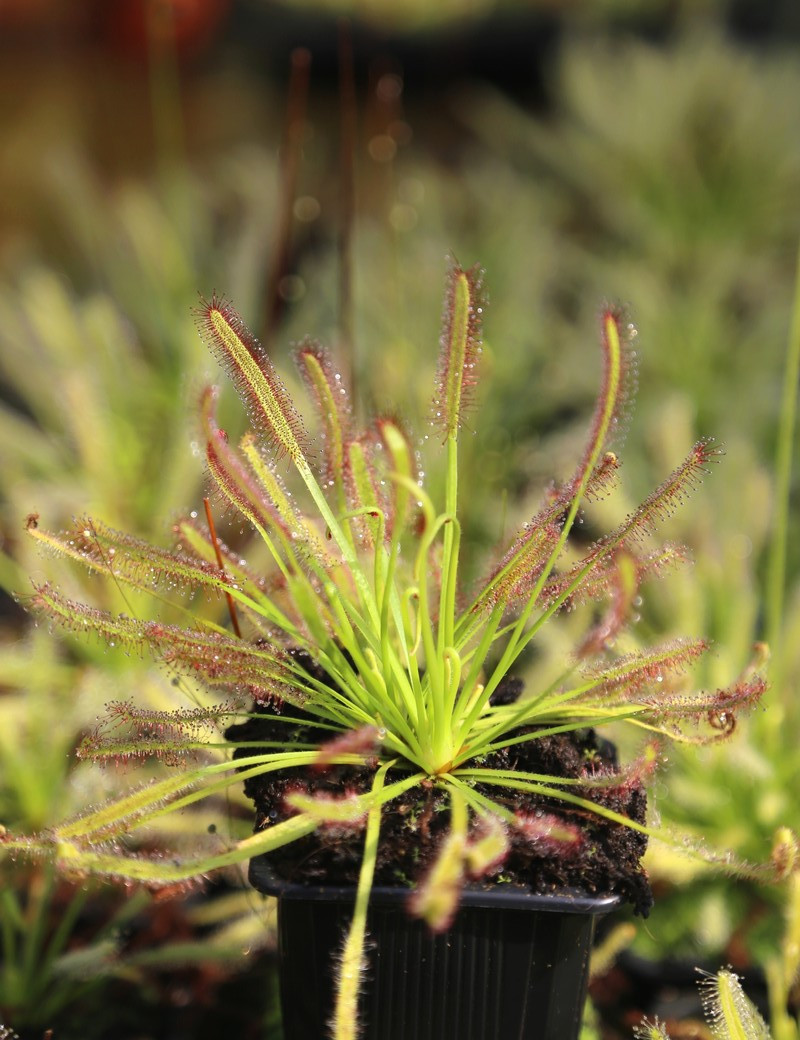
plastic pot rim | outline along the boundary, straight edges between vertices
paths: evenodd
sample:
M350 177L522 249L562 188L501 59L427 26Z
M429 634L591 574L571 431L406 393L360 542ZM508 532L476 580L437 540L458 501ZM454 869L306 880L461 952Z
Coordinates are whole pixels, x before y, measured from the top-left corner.
M616 893L591 894L577 889L565 889L550 893L536 893L523 886L507 883L482 884L470 883L462 891L459 904L463 908L469 907L543 912L570 913L597 916L609 913L623 904L624 898ZM355 902L357 885L328 885L317 883L302 883L285 880L273 872L266 854L250 860L249 877L251 885L261 893L287 900L303 900L311 902ZM376 885L371 889L370 904L378 906L405 905L412 891L411 887Z

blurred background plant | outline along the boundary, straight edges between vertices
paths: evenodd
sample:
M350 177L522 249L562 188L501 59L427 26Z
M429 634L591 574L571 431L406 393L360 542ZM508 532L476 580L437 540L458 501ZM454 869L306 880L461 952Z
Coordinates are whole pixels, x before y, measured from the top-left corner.
M415 424L427 413L445 253L485 265L492 303L486 329L490 389L467 454L474 494L466 536L475 543L493 542L571 457L590 410L596 373L584 364L602 299L628 300L642 339L639 401L625 455L623 487L633 502L702 434L722 438L728 455L710 487L677 514L671 536L693 548L695 564L660 583L641 606L640 635L707 634L717 641L706 682L723 686L748 666L754 642L765 639L766 563L775 538L775 432L785 364L800 215L800 21L795 4L734 0L629 3L617 0L418 4L194 0L95 2L5 0L0 9L0 522L2 586L24 599L31 576L46 574L72 597L130 613L140 606L74 569L35 555L23 533L25 516L39 511L52 528L86 512L165 545L172 516L202 500L202 467L192 448L194 399L208 364L190 316L198 291L224 291L280 357L307 332L340 348L366 402L397 410ZM197 1036L249 1003L257 1013L236 1035L279 1036L269 995L257 994L270 913L232 876L204 896L122 897L2 863L0 1020L27 1036ZM108 701L136 696L166 707L178 693L151 663L32 627L9 597L0 626L0 820L31 832L133 780L125 771L100 775L76 765L71 752ZM710 968L729 962L762 994L776 1040L794 1037L784 1005L797 1009L798 897L794 880L769 891L708 876L653 849L657 909L610 971L616 1012L606 1007L593 1035L628 1036L635 1014L701 1018L698 1008L633 999L648 964L664 980L669 962ZM742 857L764 859L781 825L799 830L796 691L800 676L800 531L792 508L781 601L771 595L772 688L765 713L746 722L728 747L674 753L654 792L662 818ZM619 494L586 515L585 530L617 520L627 504ZM248 829L247 812L231 804L201 825ZM797 502L797 465L788 491Z

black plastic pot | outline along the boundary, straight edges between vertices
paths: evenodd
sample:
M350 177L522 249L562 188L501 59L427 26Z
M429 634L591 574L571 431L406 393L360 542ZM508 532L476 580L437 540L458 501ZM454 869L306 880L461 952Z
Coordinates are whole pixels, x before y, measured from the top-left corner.
M434 934L421 922L410 917L406 909L408 890L376 886L369 905L367 966L360 1010L363 1040L577 1040L588 983L588 964L596 918L616 908L622 900L614 895L593 897L582 894L536 895L516 887L502 886L465 889L456 921L446 933ZM273 876L265 857L251 861L250 880L256 889L277 897L281 1000L285 1040L324 1040L333 1009L334 963L351 920L355 896L355 886L309 886L285 882Z

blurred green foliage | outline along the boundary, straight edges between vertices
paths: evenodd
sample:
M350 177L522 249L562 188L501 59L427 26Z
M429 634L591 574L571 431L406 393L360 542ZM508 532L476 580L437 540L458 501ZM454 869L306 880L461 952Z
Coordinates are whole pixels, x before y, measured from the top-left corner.
M543 182L557 192L562 211L556 216L560 251L570 272L561 278L561 290L579 316L592 310L603 294L630 301L643 336L640 405L644 412L666 392L682 392L692 401L701 428L726 440L732 433L749 438L768 454L771 449L800 223L800 142L795 131L800 119L800 73L792 52L752 53L705 32L661 48L635 39L593 38L568 45L556 72L556 111L547 119L533 118L498 95L476 91L462 105L463 118L486 145L532 186Z

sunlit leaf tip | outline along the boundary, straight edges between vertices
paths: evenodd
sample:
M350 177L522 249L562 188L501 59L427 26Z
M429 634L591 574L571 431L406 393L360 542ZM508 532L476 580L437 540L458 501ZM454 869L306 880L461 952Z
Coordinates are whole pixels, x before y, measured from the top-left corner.
M743 991L739 977L731 969L721 969L715 977L704 975L699 984L704 1008L714 1040L770 1040L770 1032L763 1018Z
M476 265L466 271L454 260L449 270L444 305L436 390L433 409L433 424L449 437L455 436L471 403L478 376L478 368L481 351L481 335L483 312L485 303L481 268Z
M340 481L344 466L344 445L350 434L352 414L348 389L343 375L330 354L314 340L306 339L295 349L295 361L308 391L315 405L321 426L320 435L322 440L328 480Z
M385 487L378 476L375 464L377 451L374 430L348 441L345 447L345 457L344 480L348 502L352 511L360 514L353 524L365 546L374 544L380 528L379 514L387 512L389 502Z
M599 474L595 484L599 488L612 475L617 462L615 453L609 450L612 445L618 445L624 434L625 418L635 390L636 378L636 355L631 347L636 335L635 327L627 321L622 308L608 307L603 309L600 316L601 340L603 352L603 373L601 387L591 425L591 430L582 458L568 487L568 497L584 493L594 474Z
M227 300L214 294L210 300L202 300L196 312L198 329L202 337L227 370L244 401L253 426L269 440L279 456L285 454L297 463L303 461L305 436L301 419L287 391L264 348L252 334Z

